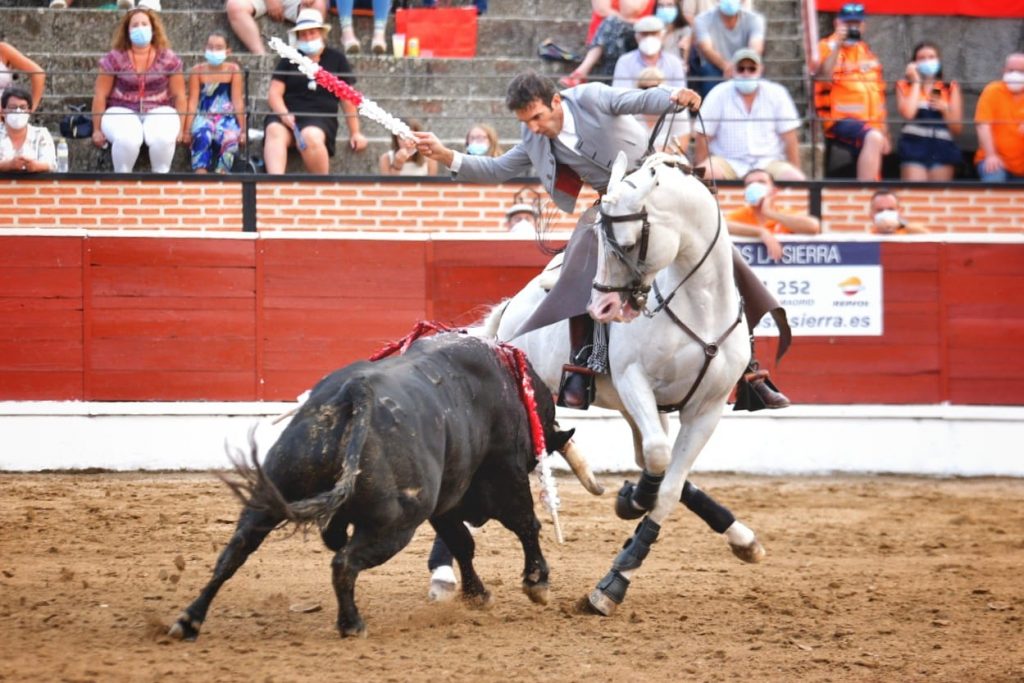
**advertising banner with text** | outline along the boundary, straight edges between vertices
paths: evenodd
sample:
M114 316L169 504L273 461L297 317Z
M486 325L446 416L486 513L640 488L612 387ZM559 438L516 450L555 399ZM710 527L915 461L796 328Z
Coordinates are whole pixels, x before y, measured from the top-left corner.
M741 254L785 309L794 336L879 336L883 334L883 280L880 259L880 243L848 242L790 242L783 242L783 256L778 262L770 259L763 244L750 242L737 244ZM776 336L778 331L771 317L766 315L754 331L757 336Z

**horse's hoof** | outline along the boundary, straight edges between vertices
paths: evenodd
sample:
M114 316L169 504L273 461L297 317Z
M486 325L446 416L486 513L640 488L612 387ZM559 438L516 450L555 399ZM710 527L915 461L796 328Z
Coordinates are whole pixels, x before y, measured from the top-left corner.
M587 604L592 612L602 616L609 617L613 615L619 605L606 595L599 589L595 589L588 595Z
M618 493L615 502L615 513L621 519L630 520L639 518L646 514L645 510L636 508L632 503L634 491L637 485L630 481L625 481Z
M339 633L341 638L352 637L367 638L367 631L364 623L360 620L353 624L343 626L339 625Z
M474 608L483 609L490 607L493 601L491 594L485 590L479 593L469 594L464 593L463 597L467 605Z
M549 585L545 583L530 584L523 582L523 591L533 603L543 605L549 604L550 594Z
M171 638L184 641L195 641L199 634L200 623L192 621L187 614L183 614L169 629L167 635Z
M750 544L742 545L730 544L730 548L735 556L747 563L755 564L761 562L766 556L766 551L760 542L755 538Z
M436 602L443 602L451 600L456 595L457 587L457 581L452 567L447 565L443 565L436 568L431 577L430 586L428 592L428 600Z

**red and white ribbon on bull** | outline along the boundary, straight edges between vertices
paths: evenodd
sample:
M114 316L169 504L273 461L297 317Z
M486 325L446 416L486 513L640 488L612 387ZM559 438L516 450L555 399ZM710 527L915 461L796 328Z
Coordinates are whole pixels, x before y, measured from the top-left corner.
M298 67L299 71L308 77L311 83L315 83L331 93L339 99L355 105L359 114L379 124L393 134L408 140L414 140L411 129L404 122L385 111L381 107L345 82L327 71L293 47L276 37L271 37L268 42L270 48Z

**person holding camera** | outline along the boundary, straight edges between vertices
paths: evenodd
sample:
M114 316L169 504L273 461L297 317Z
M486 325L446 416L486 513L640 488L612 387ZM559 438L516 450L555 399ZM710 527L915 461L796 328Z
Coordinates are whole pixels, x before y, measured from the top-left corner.
M815 95L815 106L822 121L826 137L849 150L856 159L858 180L874 181L880 179L883 158L891 149L886 117L885 94L882 65L864 40L865 18L864 5L857 3L844 4L834 22L834 32L819 43L820 62L816 70Z
M960 86L956 81L943 82L939 48L931 42L922 42L914 48L911 61L906 68L906 78L896 84L897 104L899 114L910 121L903 127L897 149L901 164L901 179L913 181L948 181L953 179L954 173L962 158L961 152L955 141L955 136L961 132L963 108Z

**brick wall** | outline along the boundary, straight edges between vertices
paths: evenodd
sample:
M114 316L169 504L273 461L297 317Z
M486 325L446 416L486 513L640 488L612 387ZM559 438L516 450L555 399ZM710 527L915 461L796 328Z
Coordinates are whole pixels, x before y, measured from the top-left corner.
M415 182L364 181L322 182L282 182L261 180L256 184L258 230L266 232L304 230L316 231L447 232L502 231L504 211L521 184L483 185L457 184L444 179ZM63 180L0 179L0 228L86 228L92 230L167 230L240 231L242 227L242 183L230 179L218 181L146 179ZM968 187L898 190L907 218L937 233L1018 233L1024 231L1024 189L995 189ZM846 186L824 189L822 199L824 231L829 232L867 232L869 199L873 190ZM780 192L779 207L802 212L808 207L808 190L791 187ZM720 198L725 211L738 207L742 195L737 187L721 187ZM554 230L571 230L573 219L557 212ZM588 189L578 201L581 209L594 201L596 195Z

